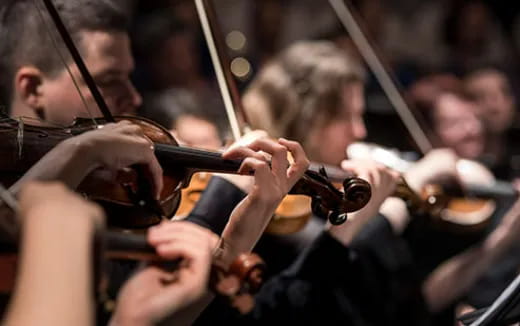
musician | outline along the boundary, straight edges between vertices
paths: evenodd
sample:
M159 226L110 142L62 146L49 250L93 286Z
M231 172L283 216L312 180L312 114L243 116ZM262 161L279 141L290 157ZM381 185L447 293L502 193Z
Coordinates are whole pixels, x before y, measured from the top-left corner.
M18 268L18 275L13 297L2 325L92 325L94 320L94 309L91 298L93 283L91 272L93 268L92 263L93 234L104 227L104 215L98 207L85 201L57 184L29 184L20 193L21 253Z
M434 147L445 147L454 150L456 154L463 158L472 159L480 159L485 152L485 132L483 123L475 113L481 110L480 105L464 89L462 82L453 75L433 75L425 77L414 84L409 91L409 97L414 105L426 119L427 125L431 126L432 132L430 136L434 141Z
M92 258L95 253L93 244L94 234L103 229L105 217L100 207L83 199L57 183L28 183L20 192L20 219L22 226L19 271L13 297L2 325L94 325L94 310L91 297L93 293ZM156 248L158 256L166 260L183 259L185 263L180 266L174 281L166 281L172 277L171 273L152 265L143 267L128 281L120 295L113 321L114 325L129 325L134 322L141 325L151 325L189 306L201 298L206 291L212 255L219 238L211 232L192 223L179 222L159 225L148 231L148 242ZM136 301L135 286L139 292ZM145 288L147 297L142 297ZM140 306L132 306L136 302Z
M82 100L74 88L74 84L51 46L52 42L45 33L46 27L40 20L30 1L11 1L2 3L2 30L6 32L9 42L2 42L2 66L6 67L7 74L2 75L2 88L9 101L10 114L14 117L28 117L51 124L68 124L77 116L89 117ZM64 1L59 8L66 22L72 24L69 28L85 59L113 114L133 113L142 100L131 84L128 77L133 65L128 46L128 37L124 31L125 17L111 1L100 3L73 1ZM281 140L275 142L263 140L255 143L250 149L244 148L235 149L223 157L245 158L242 170L246 172L254 170L257 177L252 190L236 211L224 234L221 257L229 264L239 252L250 250L257 238L248 236L251 230L261 230L255 233L260 234L281 199L307 168L306 155L297 143ZM46 179L71 177L63 170L64 166L73 167L83 151L73 151L70 156L63 157L64 164L53 169L52 162L62 158L58 151L41 163L39 168L30 172L33 177L42 176ZM119 168L123 165L132 164L132 160L121 156L108 157L103 154L95 157L94 163L68 180L69 184L75 184L92 169L103 163L109 167ZM119 148L133 159L136 155L127 152L141 153L146 139L134 137L133 141L139 143ZM77 144L84 143L88 149L94 144L84 134L83 142L77 142L78 138L74 138L69 141L72 148L83 148ZM270 171L263 155L257 154L259 150L273 154L271 164L275 173ZM128 124L121 123L100 129L110 130L130 128ZM297 160L290 167L286 160L287 151L291 151ZM88 107L95 107L90 93L83 93ZM80 75L69 60L66 64L76 78ZM106 154L112 151L111 145L95 148ZM28 46L41 43L42 47L35 52ZM153 155L145 159L150 166L155 165ZM92 134L102 132L96 129L87 136L98 138ZM86 89L83 81L79 78L80 89ZM137 130L132 130L129 136L138 136ZM147 142L147 151L152 152L151 144ZM160 188L160 182L156 181L156 192ZM155 169L153 175L158 176L160 169ZM109 165L103 159L114 160ZM127 135L127 131L121 131L122 136Z
M516 113L516 102L511 89L511 84L508 78L502 71L492 68L481 68L473 71L464 78L464 86L468 93L476 100L478 104L476 113L483 123L486 137L485 148L485 153L483 159L485 164L490 167L497 178L504 179L510 179L518 176L518 168L515 161L518 154L515 149L518 137L518 119Z
M274 136L289 136L300 141L313 161L338 165L345 158L345 147L355 140L362 139L366 134L362 118L363 110L363 75L361 67L329 42L301 42L290 47L284 51L259 72L258 77L253 81L244 98L244 106L253 127L265 129ZM475 273L470 275L460 270L461 262L475 261L477 256L465 252L433 270L440 261L419 278L425 278L422 286L403 280L404 275L391 275L397 268L414 269L413 262L397 258L407 255L406 244L400 248L395 244L403 244L398 236L404 231L410 220L403 203L396 199L383 202L380 212L382 216L375 217L352 243L352 248L359 250L361 254L379 257L377 269L382 267L390 284L395 284L399 287L418 286L423 302L430 312L438 312L458 298L497 258L486 250L478 251L493 258L481 260L484 264L475 269ZM430 153L404 176L418 192L424 184L442 177L456 176L455 164L458 157L451 152L443 150ZM375 298L369 296L364 305L376 302L378 297L405 296L409 294L384 290L384 286ZM403 318L398 306L393 306L386 301L383 305L394 312L387 315L388 320ZM513 208L511 220L518 219L518 212ZM438 286L442 280L451 291L445 291L446 287ZM342 163L347 170L350 163ZM458 266L451 270L445 266ZM461 278L468 282L458 282ZM496 233L504 232L505 227ZM456 275L454 269L462 274ZM414 278L413 269L410 279ZM507 232L507 237L511 237L511 233ZM367 313L369 319L374 317Z
M223 140L227 138L225 123L222 121L224 109L221 104L213 98L201 95L197 96L191 91L186 89L169 89L156 94L149 99L140 111L141 115L154 121L162 125L173 133L176 140L187 146L207 149L210 150L219 150L223 145Z

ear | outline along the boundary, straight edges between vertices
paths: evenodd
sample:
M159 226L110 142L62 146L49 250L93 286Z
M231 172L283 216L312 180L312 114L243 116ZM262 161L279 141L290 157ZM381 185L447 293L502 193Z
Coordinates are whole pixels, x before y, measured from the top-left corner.
M43 73L38 69L32 66L22 66L16 73L14 82L15 90L15 96L28 107L33 110L38 117L42 117L44 113L44 108L42 99L41 88L43 81Z

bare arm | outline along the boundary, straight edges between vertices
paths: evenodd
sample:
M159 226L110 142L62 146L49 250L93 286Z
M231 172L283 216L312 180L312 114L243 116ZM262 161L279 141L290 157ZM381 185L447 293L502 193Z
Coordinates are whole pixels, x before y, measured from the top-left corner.
M422 290L430 311L435 312L439 311L466 293L470 288L486 271L511 245L515 240L520 230L520 199L513 206L503 219L500 225L486 238L482 244L471 248L445 262L435 269L423 284Z
M103 219L101 210L66 191L62 185L29 185L21 192L21 215L23 222L21 249L21 254L15 291L3 325L93 325L94 313L92 293L92 241L94 231Z

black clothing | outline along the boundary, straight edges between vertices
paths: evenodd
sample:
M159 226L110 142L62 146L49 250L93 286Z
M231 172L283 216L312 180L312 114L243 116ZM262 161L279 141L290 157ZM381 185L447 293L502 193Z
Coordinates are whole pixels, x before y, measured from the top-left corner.
M209 325L225 323L229 325L264 325L269 323L278 324L288 322L306 325L321 323L328 325L428 325L429 318L417 284L411 272L408 255L403 247L404 243L394 236L391 226L383 216L377 216L348 249L325 232L321 233L307 249L300 254L295 262L287 269L268 280L256 296L256 304L252 313L241 317L220 301L213 302L197 321L195 325Z
M242 190L226 180L217 176L213 176L204 190L200 198L189 215L183 220L189 221L211 230L216 234L220 235L224 229L234 208L246 195Z

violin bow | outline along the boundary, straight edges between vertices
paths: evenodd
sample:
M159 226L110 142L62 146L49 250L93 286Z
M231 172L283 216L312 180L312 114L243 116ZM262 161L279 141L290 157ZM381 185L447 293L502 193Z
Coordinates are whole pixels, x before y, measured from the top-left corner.
M216 74L217 80L228 118L233 136L235 141L240 138L245 127L239 127L248 123L247 115L242 105L239 91L232 73L230 69L230 61L229 57L226 53L223 34L218 25L216 12L211 0L194 0L204 36Z
M430 151L433 147L431 142L411 110L398 88L396 79L392 77L378 56L356 20L354 11L349 8L343 0L328 0L338 18L347 31L384 91L387 97L395 109L420 151L424 154Z
M80 72L80 73L95 101L106 122L112 123L116 121L110 111L102 95L72 39L52 0L42 0L43 3L62 39ZM160 217L165 215L160 205L154 197L151 188L150 183L144 176L145 174L141 167L135 165L134 169L137 171L139 187L135 195L136 199L134 204L147 207ZM69 69L67 69L77 88L84 103L83 97ZM34 2L36 8L40 14L43 22L45 21L38 5ZM55 41L52 35L49 31L51 40ZM65 60L61 57L66 68L67 66ZM91 117L96 126L95 119ZM90 112L87 106L87 111Z
M0 230L2 230L9 239L14 241L18 237L19 231L19 222L17 219L17 214L12 215L10 214L0 214ZM16 213L19 211L19 207L18 203L16 199L9 190L7 190L0 182L0 208L2 205L2 203L11 210Z

